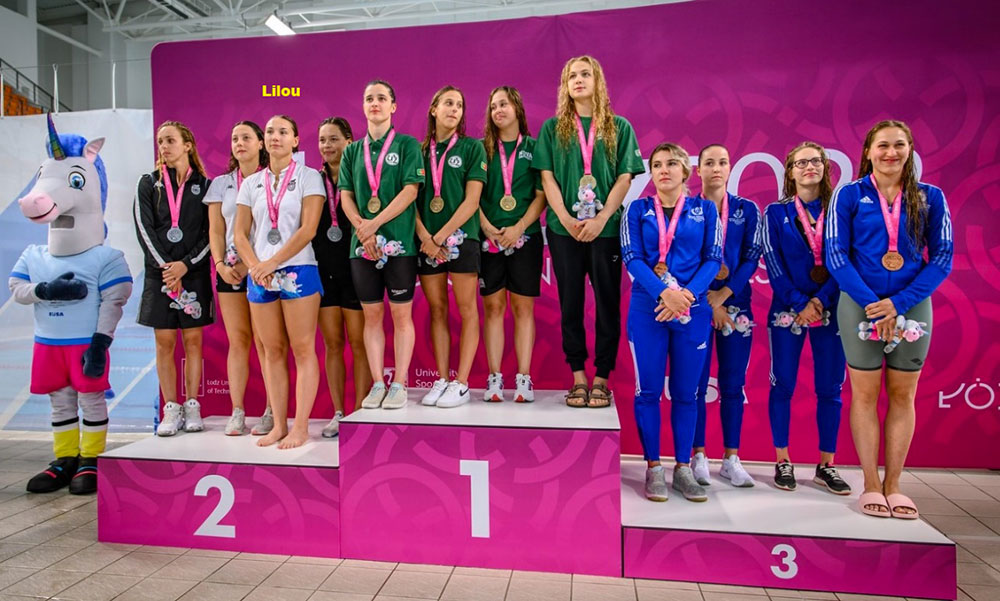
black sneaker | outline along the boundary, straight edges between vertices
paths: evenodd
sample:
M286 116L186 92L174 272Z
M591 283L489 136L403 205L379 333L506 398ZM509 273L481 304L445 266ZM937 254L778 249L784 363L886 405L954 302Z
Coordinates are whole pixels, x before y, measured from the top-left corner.
M78 468L69 485L69 493L77 495L90 494L96 492L97 488L97 458L80 458Z
M49 468L31 478L26 487L27 492L34 493L47 493L56 491L68 485L76 473L79 459L75 456L58 458L49 464Z
M780 489L790 491L794 491L797 485L794 475L794 465L787 461L778 462L775 466L775 486Z
M849 495L851 492L851 487L839 475L836 468L828 463L824 465L817 465L813 482L825 487L829 492L839 495Z

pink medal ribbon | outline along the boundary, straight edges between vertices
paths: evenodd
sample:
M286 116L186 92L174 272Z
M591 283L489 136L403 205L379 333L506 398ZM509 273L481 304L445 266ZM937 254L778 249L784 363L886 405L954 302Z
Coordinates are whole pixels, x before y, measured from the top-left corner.
M722 246L723 256L719 271L716 276L716 280L724 280L728 277L730 272L728 267L725 263L725 244L728 225L729 208L728 197L728 193L724 191L723 198L721 204L721 215L720 213L722 239L721 246Z
M171 217L171 227L167 233L167 239L173 243L179 243L183 238L183 232L179 227L180 207L186 183L191 173L190 167L182 180L175 195L168 171L165 165L161 165L161 174L163 183L166 190L168 205Z
M282 180L276 198L272 192L269 176L271 169L265 170L265 189L268 212L271 224L271 228L267 235L267 240L270 244L275 245L281 242L281 235L278 229L278 222L279 208L297 166L296 162L292 160L287 168L285 176Z
M813 255L814 265L810 272L811 279L817 283L824 283L829 277L829 272L823 264L822 254L823 248L823 226L825 219L825 215L822 209L814 225L810 224L809 216L800 198L796 195L794 199L795 208L804 233Z
M237 195L241 187L245 177L242 174L241 170L238 166L235 171L236 189ZM255 172L259 171L263 168L259 165Z
M584 177L592 175L592 164L593 152L596 139L595 130L595 124L592 118L589 130L585 138L582 122L579 115L574 115L576 122L579 142L581 150L584 172Z
M329 213L331 217L331 225L327 232L328 239L332 242L339 242L343 237L343 233L339 225L336 210L340 202L340 191L338 187L335 192L330 178L325 175L324 181L327 193Z
M666 267L666 258L672 245L673 238L674 239L680 216L686 200L682 194L674 207L672 216L668 228L665 222L664 211L659 198L654 195L654 207L659 232L658 239L659 252L658 263ZM661 275L661 280L666 276Z
M888 249L881 259L882 264L888 271L897 271L904 265L904 258L898 251L898 239L899 225L902 208L902 187L896 196L891 207L879 188L873 174L869 174L869 178L879 197L880 205L888 236Z
M369 212L376 213L380 210L381 206L378 196L384 162L386 156L395 136L395 130L391 130L386 138L379 155L375 166L372 165L370 146L370 135L365 135L363 143L366 172L371 191L371 199L368 204Z
M444 166L447 154L457 143L458 137L457 132L451 138L444 152L441 156L441 161L437 160L436 142L430 144L431 171L434 196L430 204L432 212L437 213L444 209L444 205L441 193L443 178Z
M823 234L823 227L825 216L822 210L815 222L815 227L810 222L809 217L800 198L795 195L794 202L798 217L805 233L807 241L812 251L815 266L822 266Z
M512 186L516 159L517 151L522 141L522 136L519 132L516 143L512 151L510 161L508 164L506 153L503 146L503 142L498 139L498 148L501 165L501 172L504 190L504 195L500 202L501 207L506 211L512 211L516 206L516 200L512 194Z

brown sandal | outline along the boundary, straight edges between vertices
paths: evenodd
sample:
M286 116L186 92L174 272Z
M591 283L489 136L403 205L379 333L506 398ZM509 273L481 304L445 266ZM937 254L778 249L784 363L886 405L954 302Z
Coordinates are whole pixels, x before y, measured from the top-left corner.
M587 408L589 401L589 391L586 384L574 384L565 396L565 401L568 406L576 408Z
M612 397L612 393L606 385L602 384L594 384L591 388L587 407L592 408L603 408L611 406Z

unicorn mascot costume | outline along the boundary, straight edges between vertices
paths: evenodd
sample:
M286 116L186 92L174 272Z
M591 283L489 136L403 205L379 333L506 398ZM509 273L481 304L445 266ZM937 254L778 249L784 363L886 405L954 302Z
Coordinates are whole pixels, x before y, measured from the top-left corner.
M105 449L108 419L105 391L110 388L108 377L108 349L132 287L132 279L122 251L104 245L106 229L103 219L108 187L104 165L98 154L105 139L87 140L77 134L58 135L49 115L47 147L49 158L42 164L29 191L18 200L22 212L31 222L48 224L48 245L30 245L21 255L9 277L9 286L17 303L34 305L35 334L30 389L33 394L49 394L51 402L55 460L27 483L28 492L49 493L68 485L71 494L87 494L97 490L97 456Z

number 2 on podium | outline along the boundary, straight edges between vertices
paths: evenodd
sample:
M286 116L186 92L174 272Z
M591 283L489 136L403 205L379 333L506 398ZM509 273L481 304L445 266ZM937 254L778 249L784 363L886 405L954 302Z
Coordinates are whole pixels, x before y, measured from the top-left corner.
M490 526L489 462L484 460L460 460L460 475L470 477L471 500L471 536L475 538L490 538Z
M226 477L219 475L206 475L197 482L194 492L194 496L206 497L211 489L217 489L221 492L218 504L201 525L194 533L195 535L228 538L236 538L234 525L223 525L219 523L233 507L235 499L235 493L233 485Z

